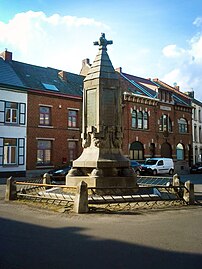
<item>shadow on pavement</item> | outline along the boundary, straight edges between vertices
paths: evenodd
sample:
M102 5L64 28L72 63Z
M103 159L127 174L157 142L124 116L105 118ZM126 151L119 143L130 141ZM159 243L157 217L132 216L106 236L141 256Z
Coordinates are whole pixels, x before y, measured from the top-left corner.
M122 269L131 268L142 268L140 269L155 268L168 269L175 268L182 269L191 268L201 268L202 255L176 252L163 250L139 245L131 244L113 240L104 240L84 235L86 229L73 227L67 228L49 228L0 218L0 241L1 245L0 258L0 269L49 269L86 268L107 269L118 268Z

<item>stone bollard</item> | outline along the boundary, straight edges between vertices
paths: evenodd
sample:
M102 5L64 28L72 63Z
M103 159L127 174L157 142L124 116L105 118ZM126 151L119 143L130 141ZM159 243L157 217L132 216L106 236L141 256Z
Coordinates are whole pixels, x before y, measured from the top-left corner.
M47 173L46 172L43 176L43 184L51 184L51 179L49 174ZM47 190L49 187L46 187Z
M76 194L74 202L74 212L77 213L87 213L88 211L88 192L87 183L83 181L81 181L77 186Z
M173 175L172 185L178 187L176 186L180 186L180 176L179 178L178 174L174 174L176 175Z
M179 187L182 186L183 186L183 184L180 180L180 178L178 174L176 174L173 176L172 185L174 188L174 192L177 193L180 198L184 197L183 196L183 189Z
M195 202L194 188L194 184L189 181L187 181L186 180L185 185L186 188L184 189L183 198L188 204L193 205Z
M17 199L17 190L15 182L15 179L13 177L9 177L7 180L6 191L5 196L5 200L8 201Z

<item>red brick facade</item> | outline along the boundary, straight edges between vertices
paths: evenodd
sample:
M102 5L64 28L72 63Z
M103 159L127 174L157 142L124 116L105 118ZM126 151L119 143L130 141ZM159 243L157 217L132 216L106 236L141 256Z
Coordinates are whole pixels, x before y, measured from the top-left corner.
M123 92L123 127L124 131L123 146L123 152L126 156L131 157L131 144L137 141L143 146L143 155L139 158L135 158L141 162L144 159L150 157L170 157L174 159L177 170L188 168L192 161L192 112L191 107L183 104L177 105L171 102L163 102L156 98L152 98L141 95L133 94L128 90L132 87L130 82L120 78L120 85ZM132 128L132 113L134 110L148 113L148 128L144 129ZM166 115L170 118L171 124L171 131L160 130L160 119L162 115ZM179 121L181 118L186 119L188 128L187 132L181 133L179 131ZM177 160L177 145L183 145L184 153L184 157L182 161ZM169 155L169 147L171 151ZM159 89L159 95L161 94Z
M48 93L35 91L31 91L28 95L28 109L27 142L27 170L34 170L41 167L37 165L37 141L40 139L51 140L52 142L51 162L52 166L59 165L65 162L69 162L70 161L68 149L68 141L76 141L78 146L77 151L77 157L80 155L81 151L80 135L81 119L82 97L73 97L57 94ZM41 105L50 107L51 111L51 122L50 126L41 126L39 119L39 108ZM78 113L78 124L76 128L68 128L68 109L75 109Z

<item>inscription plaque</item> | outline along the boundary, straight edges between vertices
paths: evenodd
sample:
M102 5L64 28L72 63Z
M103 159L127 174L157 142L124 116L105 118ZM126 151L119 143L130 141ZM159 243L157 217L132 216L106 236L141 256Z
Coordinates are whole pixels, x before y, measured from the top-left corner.
M97 107L96 90L94 89L90 90L88 90L87 93L86 100L87 98L86 102L87 122L87 126L94 126L96 125L97 111Z
M108 126L110 125L114 125L115 123L116 117L116 113L115 108L117 104L116 103L116 94L115 90L103 89L103 96L102 98L103 102L102 107L104 108L103 115L103 121L104 125Z

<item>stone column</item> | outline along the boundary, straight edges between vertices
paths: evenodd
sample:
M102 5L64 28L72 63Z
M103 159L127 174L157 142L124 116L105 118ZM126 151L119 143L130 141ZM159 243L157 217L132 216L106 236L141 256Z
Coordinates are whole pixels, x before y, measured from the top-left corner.
M194 184L189 181L187 181L186 180L185 185L186 188L184 189L183 198L188 204L193 205L195 203L194 188Z
M81 181L77 186L76 197L75 195L74 206L74 212L77 213L87 213L88 211L88 188L87 184L83 181Z
M8 201L17 199L17 190L15 182L15 179L12 177L11 177L7 179L6 191L5 196L5 200Z
M49 174L47 173L46 172L43 176L43 184L51 184L51 179ZM46 186L46 188L47 188L47 187Z

